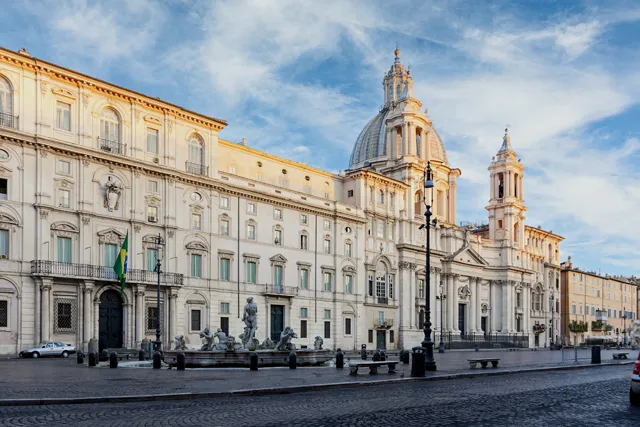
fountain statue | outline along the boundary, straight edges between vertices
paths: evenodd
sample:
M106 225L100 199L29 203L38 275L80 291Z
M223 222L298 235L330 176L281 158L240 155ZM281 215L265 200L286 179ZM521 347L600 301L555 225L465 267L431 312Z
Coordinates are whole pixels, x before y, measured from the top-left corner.
M244 333L240 337L245 348L252 351L257 349L260 341L255 338L255 333L257 329L257 305L253 301L253 297L247 297L247 304L245 305L242 319L245 324Z
M174 338L175 340L175 346L174 350L178 350L181 351L186 350L186 343L183 335L179 335Z
M633 326L632 327L630 333L630 337L632 346L637 347L635 348L640 347L640 321L635 321Z
M297 336L293 330L293 329L288 326L281 332L280 341L276 344L275 349L277 351L291 351L295 350L295 345L291 341L292 338L297 338Z

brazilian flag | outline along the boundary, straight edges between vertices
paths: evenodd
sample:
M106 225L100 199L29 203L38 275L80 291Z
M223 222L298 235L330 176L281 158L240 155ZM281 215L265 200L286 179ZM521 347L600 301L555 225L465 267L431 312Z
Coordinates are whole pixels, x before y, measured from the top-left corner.
M126 282L126 278L128 261L128 230L124 241L115 263L114 267L114 271L118 278L120 282L121 288L121 297L124 292L124 287Z

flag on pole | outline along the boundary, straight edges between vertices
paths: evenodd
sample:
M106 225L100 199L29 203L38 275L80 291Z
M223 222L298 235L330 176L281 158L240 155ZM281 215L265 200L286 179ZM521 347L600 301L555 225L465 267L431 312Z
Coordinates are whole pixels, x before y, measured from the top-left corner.
M121 297L124 292L124 288L126 281L127 268L128 260L128 230L124 241L115 263L114 267L114 271L118 278L120 282L121 288Z

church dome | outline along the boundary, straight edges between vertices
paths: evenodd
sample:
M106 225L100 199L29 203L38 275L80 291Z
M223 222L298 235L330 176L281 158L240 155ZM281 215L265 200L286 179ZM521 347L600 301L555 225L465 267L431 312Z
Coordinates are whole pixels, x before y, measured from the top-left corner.
M379 113L370 121L366 125L359 135L353 149L350 160L350 167L357 164L380 157L385 154L385 122L389 109L384 109Z

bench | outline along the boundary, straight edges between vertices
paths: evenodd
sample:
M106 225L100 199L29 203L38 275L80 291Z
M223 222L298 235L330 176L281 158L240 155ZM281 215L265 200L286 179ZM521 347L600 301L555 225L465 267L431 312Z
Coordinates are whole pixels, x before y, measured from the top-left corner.
M624 359L628 359L628 357L627 357L629 353L625 352L622 352L618 353L613 353L613 359L617 360Z
M497 368L500 359L496 358L484 358L482 359L467 359L468 363L469 361L470 368L474 368L476 367L478 363L480 363L482 368L487 368L489 362L491 363L493 368Z
M359 361L353 361L349 362L350 375L358 375L358 368L365 367L369 368L369 374L374 375L378 373L378 367L387 365L388 369L388 373L392 374L396 373L396 366L400 361L366 361L363 360Z

